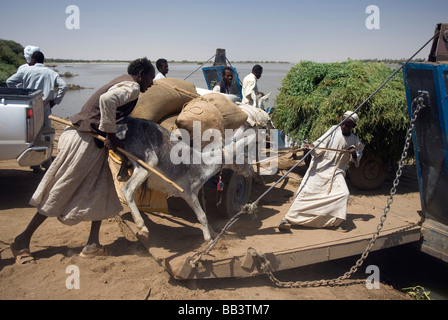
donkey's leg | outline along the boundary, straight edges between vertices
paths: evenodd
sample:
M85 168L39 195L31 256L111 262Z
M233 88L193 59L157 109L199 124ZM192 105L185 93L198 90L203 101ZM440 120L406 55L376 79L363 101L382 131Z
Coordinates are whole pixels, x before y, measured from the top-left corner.
M149 235L149 231L145 225L143 219L134 199L137 190L147 179L149 175L148 171L140 166L136 165L132 175L128 181L122 188L122 192L127 202L132 214L134 221L139 229L138 234L147 238Z
M201 222L204 239L208 243L211 239L212 241L212 236L215 236L215 232L209 227L208 221L204 211L201 206L197 196L196 194L191 194L191 197L184 198L184 199L189 205L195 213L200 224Z

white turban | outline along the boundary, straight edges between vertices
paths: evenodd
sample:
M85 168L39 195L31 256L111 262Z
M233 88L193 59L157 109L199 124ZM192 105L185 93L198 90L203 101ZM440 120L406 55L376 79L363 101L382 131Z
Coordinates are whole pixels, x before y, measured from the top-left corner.
M359 118L357 114L352 111L348 111L344 113L343 117L346 118L350 117L350 121L351 119L356 125L359 120Z
M31 57L34 52L39 51L40 51L40 48L35 46L34 46L29 45L24 48L24 56L28 64L29 63L31 62Z

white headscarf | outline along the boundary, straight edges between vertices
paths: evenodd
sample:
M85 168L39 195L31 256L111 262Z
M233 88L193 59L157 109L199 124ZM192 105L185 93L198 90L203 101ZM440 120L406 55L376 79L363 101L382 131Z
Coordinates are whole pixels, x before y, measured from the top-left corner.
M35 46L34 46L29 45L24 48L24 56L28 64L29 63L31 62L31 57L34 52L39 51L40 51L40 48Z
M343 116L345 118L349 118L350 116L350 120L352 120L356 125L359 120L359 116L355 113L352 112L354 111L349 111L345 112Z

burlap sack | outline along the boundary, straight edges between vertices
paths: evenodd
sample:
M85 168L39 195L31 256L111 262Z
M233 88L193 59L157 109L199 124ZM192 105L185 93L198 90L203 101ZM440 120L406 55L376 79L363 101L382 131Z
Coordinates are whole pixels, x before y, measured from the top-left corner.
M193 134L198 134L198 132L194 132L194 122L200 122L201 126L200 137L202 147L209 145L210 141L202 141L202 138L205 131L209 129L215 129L219 131L223 139L224 133L223 118L220 111L212 104L200 97L194 99L187 104L179 115L176 120L176 124L178 128L185 129L189 134L192 141L194 138Z
M169 115L165 117L158 122L159 124L170 132L172 132L176 130L178 128L176 124L176 120L179 115L179 113L174 113L176 114Z
M190 101L197 95L195 87L192 83L183 80L171 78L158 79L145 93L141 93L134 109L130 116L137 118L141 118L158 122L165 117L172 114L181 112L183 106ZM176 87L188 92L192 94L186 94L174 89Z
M239 106L241 110L242 110L248 115L247 122L250 126L258 126L265 127L269 125L270 123L270 118L268 114L263 110L254 106L245 104L240 104Z
M248 115L238 106L233 102L228 99L223 95L218 93L212 93L201 96L201 97L217 108L220 112L222 116L223 120L223 125L225 129L237 129L247 121Z

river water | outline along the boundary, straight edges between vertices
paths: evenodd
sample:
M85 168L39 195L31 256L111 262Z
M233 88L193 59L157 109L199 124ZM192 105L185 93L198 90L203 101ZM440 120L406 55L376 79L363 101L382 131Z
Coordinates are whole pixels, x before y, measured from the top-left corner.
M64 79L67 83L81 86L85 88L81 90L72 90L67 92L61 104L53 107L53 115L60 117L70 117L80 111L84 104L97 89L116 77L126 73L128 64L105 64L101 63L83 64L67 64L61 63L54 68L61 74L68 72L76 76ZM283 79L293 65L284 63L270 63L262 65L264 69L263 74L258 83L259 90L265 93L273 92L265 106L271 107L274 106L274 102L279 92ZM167 76L172 78L183 79L192 83L199 88L207 88L202 70L200 65L193 63L169 63L169 72ZM245 76L251 72L253 64L233 64L232 66L236 68L241 81Z

